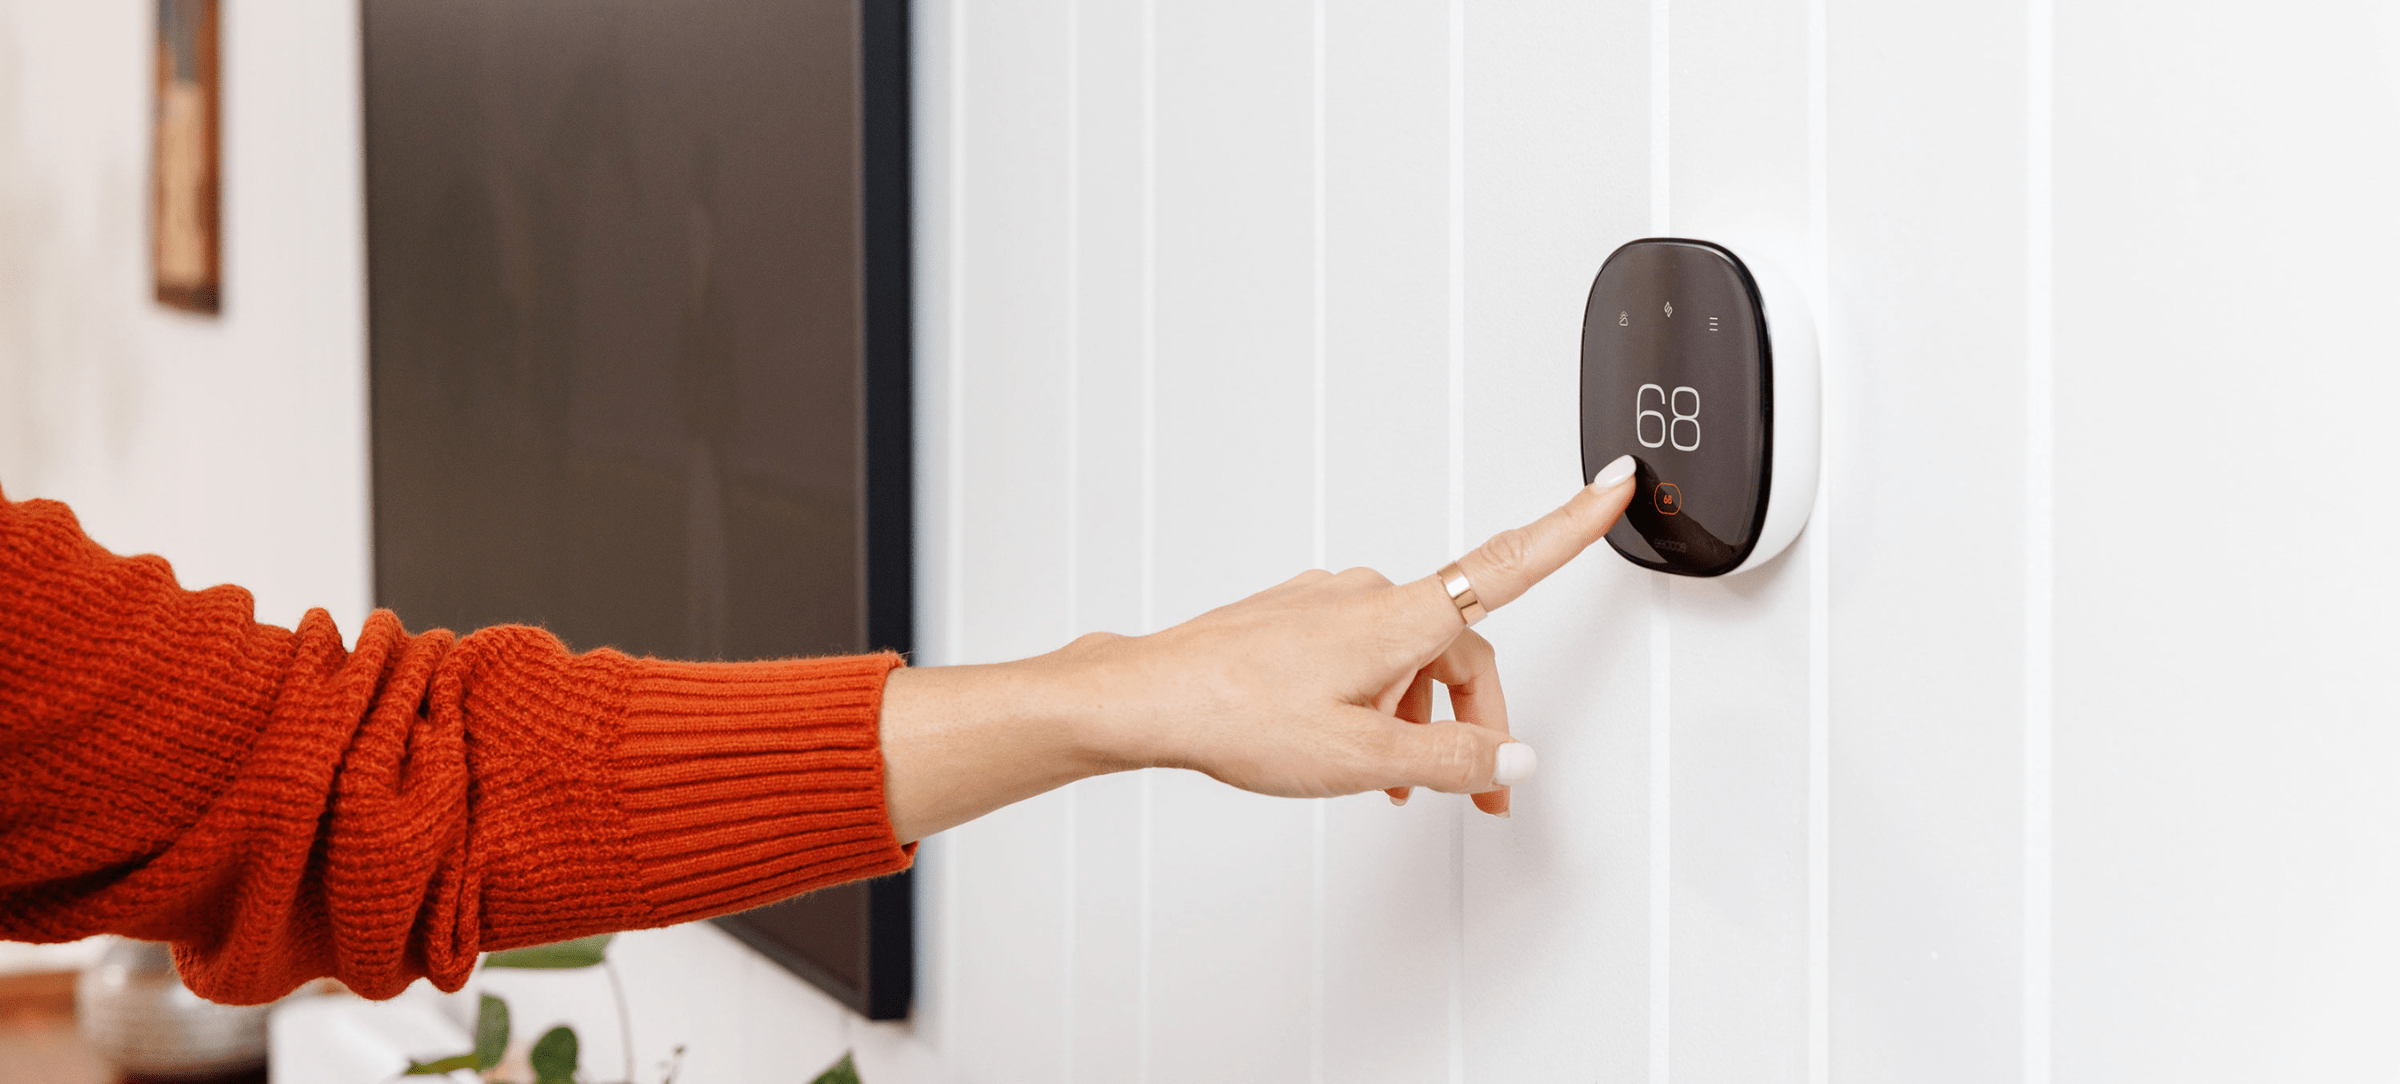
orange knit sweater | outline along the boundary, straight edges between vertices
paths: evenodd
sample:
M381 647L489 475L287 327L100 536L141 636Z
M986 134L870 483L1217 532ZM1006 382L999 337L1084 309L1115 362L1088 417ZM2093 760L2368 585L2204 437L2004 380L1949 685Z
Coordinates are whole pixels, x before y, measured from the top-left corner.
M186 592L159 557L118 558L88 539L63 504L0 499L0 939L55 942L106 932L173 942L184 979L202 995L233 1003L272 1000L313 977L334 976L368 997L390 997L420 975L456 990L483 951L699 919L906 866L885 812L877 722L883 683L896 655L708 665L633 658L606 649L575 656L545 631L523 627L409 634L390 612L376 611L348 651L326 612L312 609L295 631L254 623L249 593L230 585Z

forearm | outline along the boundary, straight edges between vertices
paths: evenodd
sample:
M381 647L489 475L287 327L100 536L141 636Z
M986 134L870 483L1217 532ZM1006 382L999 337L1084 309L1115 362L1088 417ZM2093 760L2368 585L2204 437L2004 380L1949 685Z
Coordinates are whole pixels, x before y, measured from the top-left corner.
M887 809L896 839L910 843L1084 777L1141 766L1129 753L1107 739L1097 722L1108 716L1101 683L1075 677L1076 664L1062 652L1008 663L896 670L886 680L880 724Z

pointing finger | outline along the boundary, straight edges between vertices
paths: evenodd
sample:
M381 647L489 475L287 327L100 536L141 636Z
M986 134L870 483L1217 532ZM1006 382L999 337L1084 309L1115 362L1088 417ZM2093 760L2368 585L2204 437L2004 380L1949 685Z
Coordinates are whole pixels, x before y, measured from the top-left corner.
M1509 603L1600 539L1621 515L1632 496L1635 461L1623 455L1600 471L1592 484L1577 492L1568 502L1529 525L1497 534L1458 561L1485 610L1495 610Z

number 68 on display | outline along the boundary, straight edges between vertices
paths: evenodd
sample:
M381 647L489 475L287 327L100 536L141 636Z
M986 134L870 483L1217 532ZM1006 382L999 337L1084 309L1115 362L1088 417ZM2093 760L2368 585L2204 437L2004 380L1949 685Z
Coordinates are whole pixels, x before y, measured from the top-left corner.
M1676 450L1691 451L1700 447L1702 436L1699 422L1700 396L1696 388L1679 385L1670 392L1659 384L1644 384L1636 391L1636 438L1644 447L1657 448L1671 443ZM1660 410L1648 407L1648 397L1653 394L1659 397L1659 405L1672 411L1672 417ZM1654 421L1660 426L1654 440L1648 425ZM1688 395L1690 402L1688 412L1683 405Z

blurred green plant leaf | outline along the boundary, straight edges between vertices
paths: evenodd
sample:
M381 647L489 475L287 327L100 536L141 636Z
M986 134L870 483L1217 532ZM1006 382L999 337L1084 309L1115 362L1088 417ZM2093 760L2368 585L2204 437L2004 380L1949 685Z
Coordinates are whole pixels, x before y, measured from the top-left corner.
M485 959L484 966L490 968L539 969L575 969L596 966L604 962L606 949L615 934L601 934L558 943L494 952Z
M562 1025L551 1029L539 1038L530 1050L530 1062L536 1076L537 1084L572 1084L579 1057L577 1036L571 1028Z
M406 1076L423 1075L442 1075L456 1070L477 1068L477 1053L470 1052L427 1062L411 1062L402 1075Z
M486 1071L497 1065L504 1055L510 1033L510 1014L505 1000L488 994L482 994L479 1004L474 1067L479 1071Z
M441 1075L463 1069L486 1071L497 1065L504 1055L510 1031L510 1016L505 1000L484 993L479 1004L475 1051L430 1061L411 1062L402 1075Z
M861 1084L859 1076L854 1066L852 1054L846 1052L840 1060L816 1077L812 1084Z

